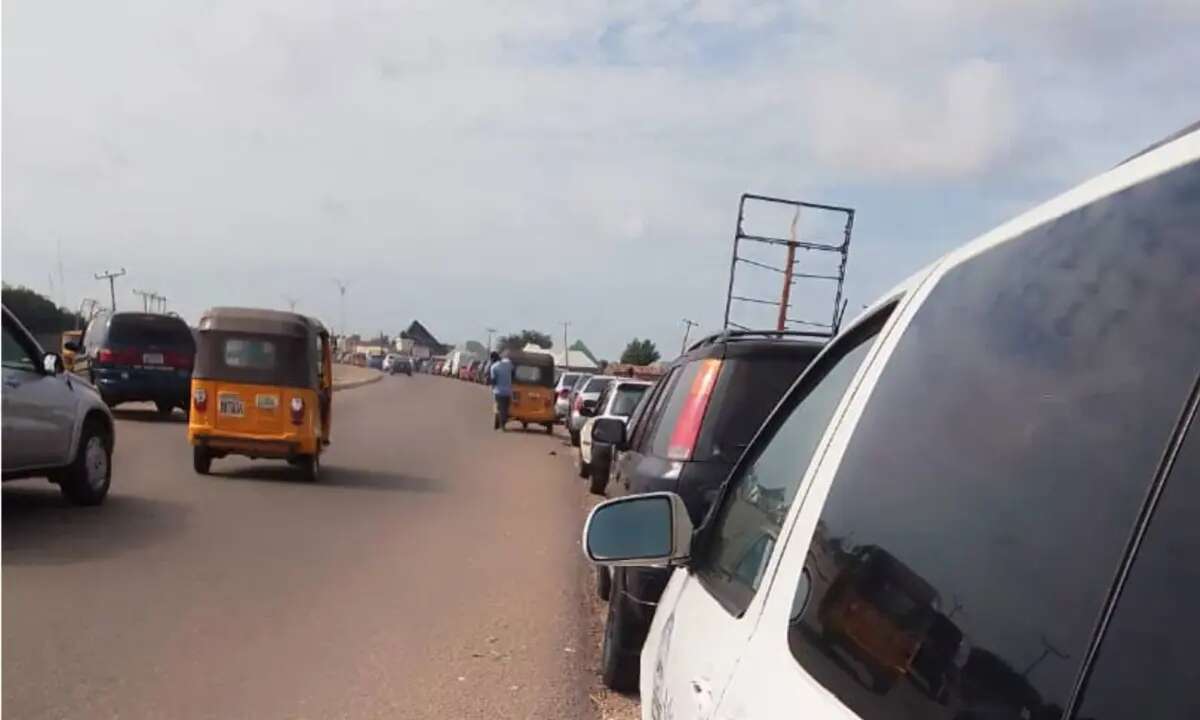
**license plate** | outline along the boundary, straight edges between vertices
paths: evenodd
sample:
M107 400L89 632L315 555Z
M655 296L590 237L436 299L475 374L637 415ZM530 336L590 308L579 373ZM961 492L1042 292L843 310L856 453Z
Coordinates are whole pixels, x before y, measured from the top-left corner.
M244 416L244 405L240 397L234 394L220 394L218 398L218 411L220 415L240 417Z
M144 353L142 356L143 365L162 365L164 361L164 357L162 353Z
M256 397L256 405L259 409L273 411L278 407L278 396L269 394L258 394Z

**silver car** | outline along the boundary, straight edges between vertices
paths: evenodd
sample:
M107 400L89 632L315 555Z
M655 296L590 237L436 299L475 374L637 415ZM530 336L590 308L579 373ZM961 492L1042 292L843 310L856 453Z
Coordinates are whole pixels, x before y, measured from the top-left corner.
M3 306L3 363L2 472L4 481L26 477L45 477L58 485L68 501L81 505L98 505L105 499L111 482L111 460L115 437L113 418L96 388L78 376L64 372L61 357L55 353L46 353L9 310Z

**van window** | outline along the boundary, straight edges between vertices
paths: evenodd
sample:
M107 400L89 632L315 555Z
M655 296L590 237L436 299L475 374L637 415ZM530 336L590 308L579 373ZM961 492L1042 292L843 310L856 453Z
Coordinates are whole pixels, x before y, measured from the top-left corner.
M841 459L805 556L812 599L786 632L791 652L808 673L865 720L904 716L943 717L948 703L961 717L1058 718L1068 700L1149 484L1200 367L1200 301L1194 278L1200 263L1200 164L1191 164L1062 216L972 258L945 275L918 309L883 370Z
M1099 720L1140 717L1149 718L1200 718L1200 666L1195 655L1200 645L1200 628L1195 613L1200 604L1200 527L1195 518L1200 517L1200 422L1193 421L1189 436L1184 442L1160 498L1111 619L1083 695L1079 716Z
M115 346L178 348L194 352L194 342L190 329L182 320L171 316L149 315L117 315L113 317L109 326L109 343Z
M706 534L706 543L696 567L709 592L733 615L739 616L745 611L759 586L768 561L778 539L780 528L796 495L800 483L836 408L882 327L888 308L860 331L840 342L803 381L804 386L786 400L792 407L776 423L772 438L759 446L757 457L743 464L744 470L732 483Z

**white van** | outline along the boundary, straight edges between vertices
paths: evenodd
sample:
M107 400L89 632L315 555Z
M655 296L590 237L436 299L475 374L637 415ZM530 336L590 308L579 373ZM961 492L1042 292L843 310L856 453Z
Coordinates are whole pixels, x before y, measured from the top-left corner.
M1200 605L1200 356L1200 131L1193 131L1129 161L951 253L875 303L827 346L786 395L735 466L706 519L695 532L680 498L668 492L615 499L594 508L583 534L588 557L606 565L674 565L640 658L643 718L868 718L1200 718L1197 609Z

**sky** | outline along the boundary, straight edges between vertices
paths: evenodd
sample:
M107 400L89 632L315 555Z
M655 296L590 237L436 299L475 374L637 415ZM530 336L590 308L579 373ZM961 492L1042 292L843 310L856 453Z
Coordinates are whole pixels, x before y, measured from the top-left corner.
M2 274L5 282L31 286L68 305L109 294L93 273L124 267L116 288L119 309L140 308L134 289L156 291L192 322L210 305L289 306L343 329L336 278L348 282L344 322L353 333L397 332L417 318L445 343L530 328L585 341L599 357L614 359L633 336L653 338L666 358L678 352L687 317L701 334L721 329L739 195L751 192L855 208L845 290L850 314L940 255L1200 118L1200 4L1190 0L1123 2L1008 0L867 2L722 0L605 3L352 0L68 3L10 0L2 4ZM833 297L822 288L799 296L797 315L826 318ZM777 296L776 280L739 275L739 291L759 297ZM787 217L753 216L772 235L787 235Z

